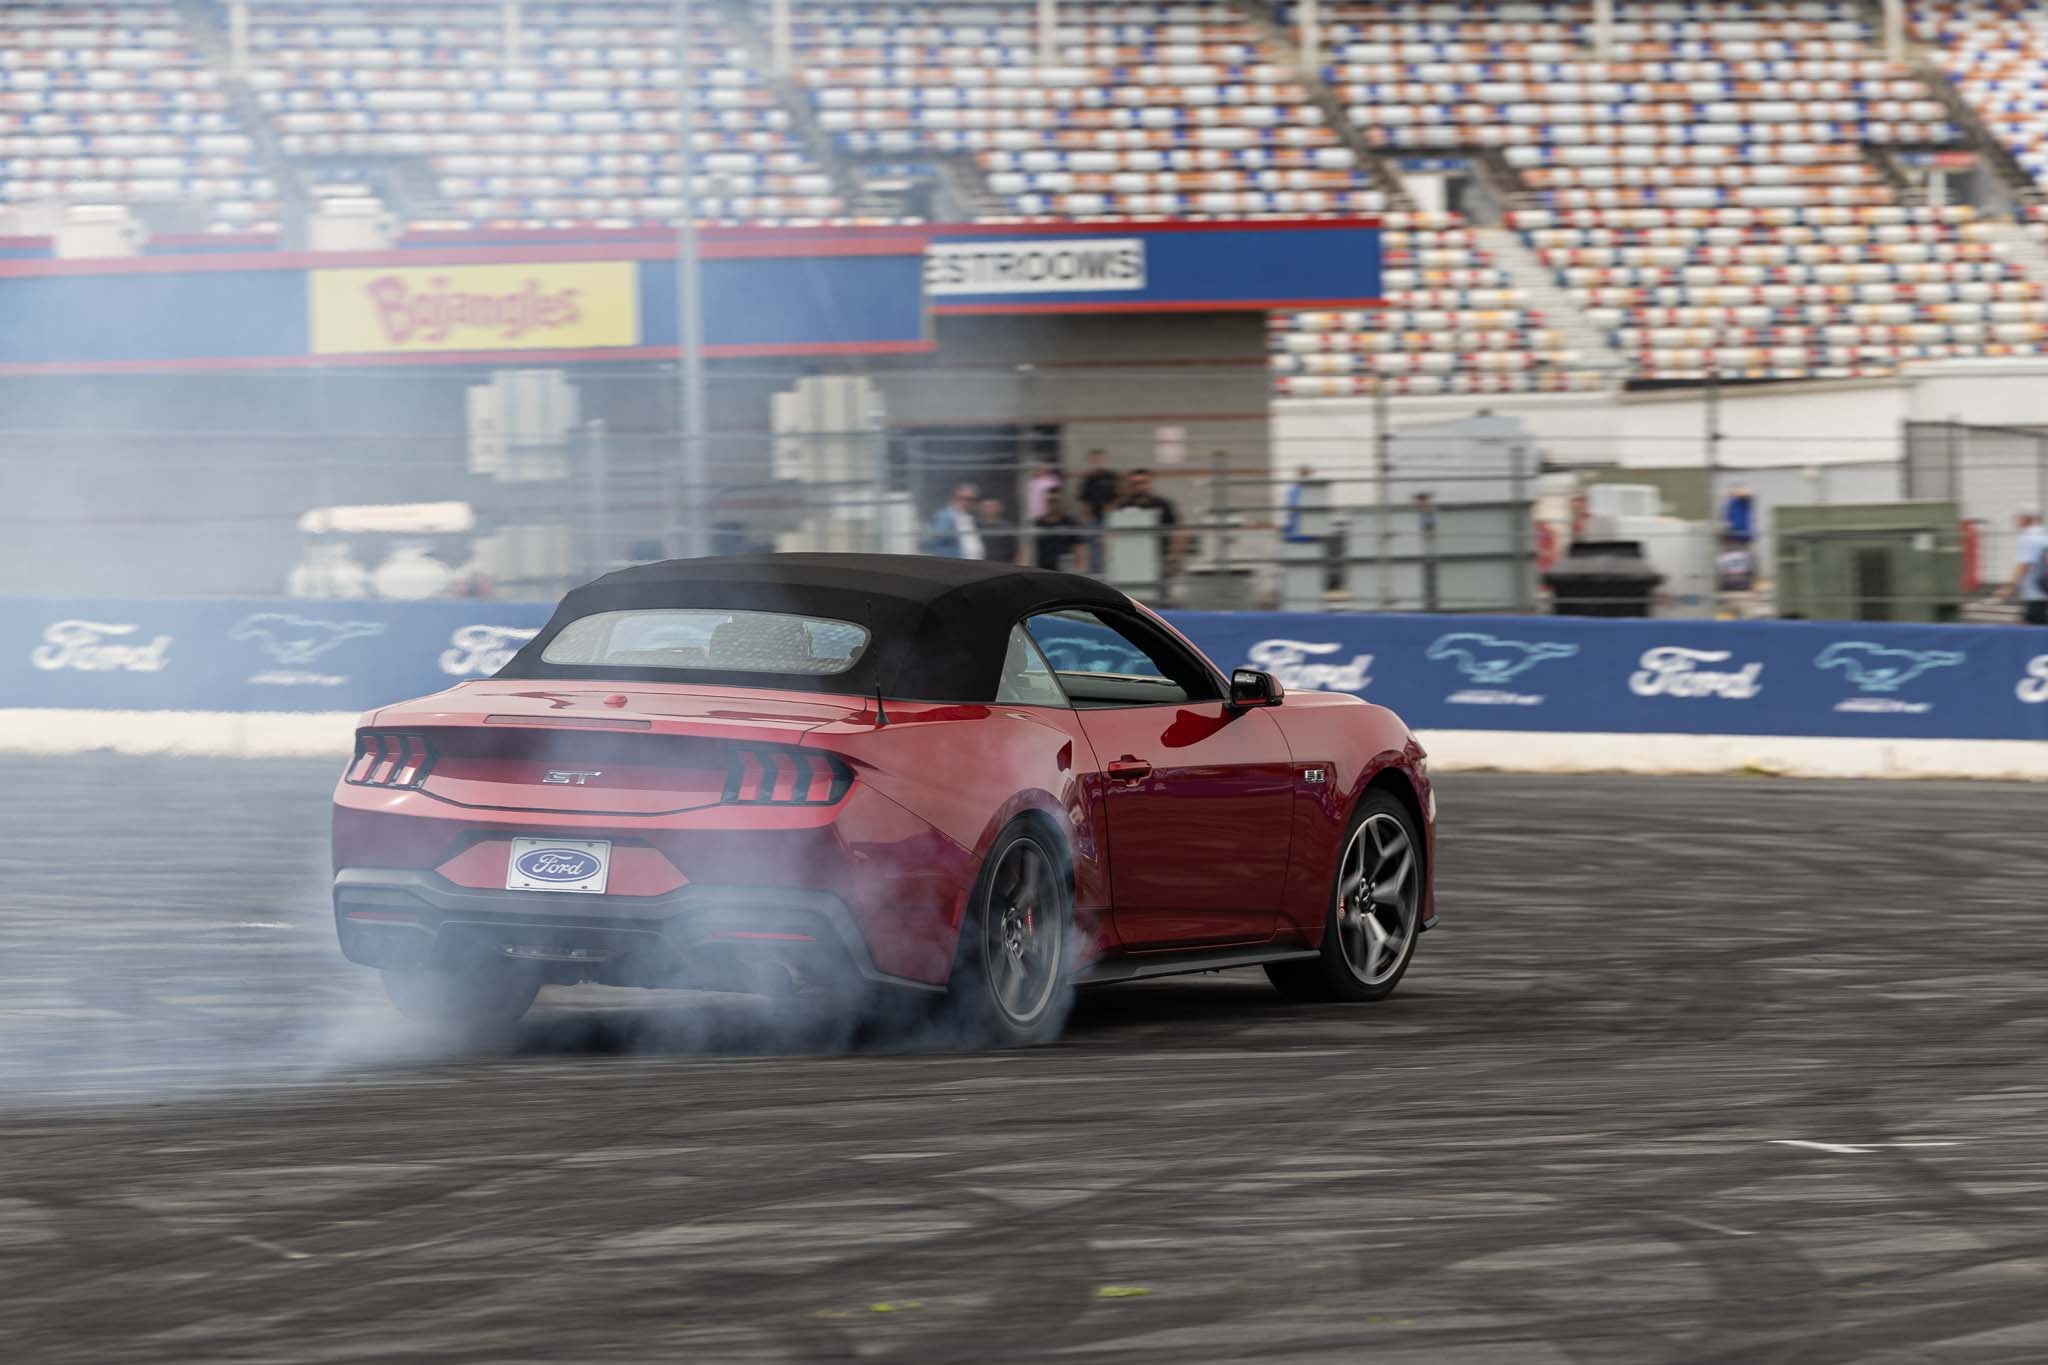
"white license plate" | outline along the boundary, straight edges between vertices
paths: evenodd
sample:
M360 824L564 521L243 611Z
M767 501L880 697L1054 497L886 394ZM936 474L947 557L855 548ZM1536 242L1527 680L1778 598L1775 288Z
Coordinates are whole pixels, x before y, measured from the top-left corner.
M606 890L611 848L610 841L533 838L514 838L511 845L506 882L506 889L601 894Z

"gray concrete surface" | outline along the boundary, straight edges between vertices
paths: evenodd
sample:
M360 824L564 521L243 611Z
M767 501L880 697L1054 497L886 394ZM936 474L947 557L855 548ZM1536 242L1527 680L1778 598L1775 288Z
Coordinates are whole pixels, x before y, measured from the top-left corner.
M14 1362L690 1361L1548 1362L2033 1362L2048 1358L2048 1022L2042 1007L2048 798L2034 788L1467 776L1444 782L1442 918L1396 998L1372 1009L1288 1007L1255 974L1157 983L1085 996L1061 1044L983 1056L897 1047L805 1055L746 999L582 995L547 1001L507 1056L439 1056L393 1025L370 980L335 957L322 889L328 764L98 759L0 762L0 1350Z

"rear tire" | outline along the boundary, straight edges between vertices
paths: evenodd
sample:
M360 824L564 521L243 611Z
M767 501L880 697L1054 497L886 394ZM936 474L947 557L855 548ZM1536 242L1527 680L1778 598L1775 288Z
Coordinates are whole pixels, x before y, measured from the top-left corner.
M991 850L971 892L945 1002L945 1014L970 1044L1004 1047L1042 1044L1059 1036L1072 1000L1072 885L1069 865L1059 844L1040 824L1021 820L1006 828Z
M1390 995L1408 968L1419 936L1423 875L1421 838L1407 809L1388 792L1374 790L1364 795L1346 828L1334 876L1320 954L1316 959L1270 964L1265 969L1273 985L1290 999L1319 1002L1371 1002Z
M437 968L387 969L382 974L386 995L405 1017L436 1032L465 1040L487 1040L509 1035L534 1002L541 985L538 973L508 964L488 963L458 971Z

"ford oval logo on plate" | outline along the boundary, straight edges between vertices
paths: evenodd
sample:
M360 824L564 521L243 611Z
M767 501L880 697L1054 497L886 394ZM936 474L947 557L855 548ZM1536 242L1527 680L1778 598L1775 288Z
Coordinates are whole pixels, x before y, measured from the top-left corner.
M605 890L611 845L605 841L559 840L520 838L512 841L506 884L508 889L601 893Z
M593 856L575 850L548 848L527 853L518 859L516 864L521 873L529 877L552 883L570 882L584 880L597 870L599 864Z

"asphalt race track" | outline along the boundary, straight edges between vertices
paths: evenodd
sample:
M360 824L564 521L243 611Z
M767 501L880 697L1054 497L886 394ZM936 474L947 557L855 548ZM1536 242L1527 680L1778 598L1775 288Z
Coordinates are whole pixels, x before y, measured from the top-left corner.
M1118 988L1084 997L1060 1045L980 1056L897 1041L839 1052L829 1029L789 1029L748 997L548 996L509 1056L438 1056L393 1023L369 976L338 961L324 900L325 805L333 764L100 759L0 761L0 1351L9 1362L669 1361L1480 1362L2042 1362L2048 1341L2048 791L1992 786L1462 776L1443 781L1442 920L1395 999L1366 1010L1288 1007L1254 974Z

